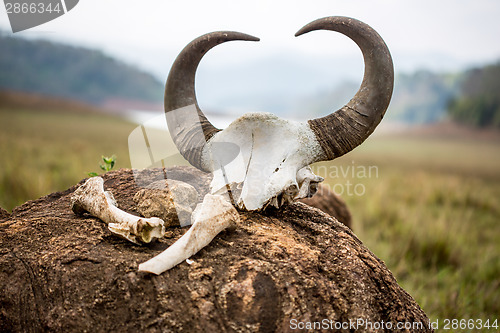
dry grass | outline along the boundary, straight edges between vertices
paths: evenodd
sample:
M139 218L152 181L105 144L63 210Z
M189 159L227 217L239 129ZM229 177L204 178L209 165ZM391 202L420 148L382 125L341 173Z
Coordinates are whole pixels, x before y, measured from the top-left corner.
M9 109L0 109L0 150L2 158L0 164L0 206L9 210L27 200L34 199L52 192L62 190L73 185L86 176L88 172L94 171L99 172L99 163L101 155L109 156L113 154L118 156L116 168L130 167L127 144L127 137L135 125L119 120L114 117L90 113L50 112L37 110Z
M337 161L319 164L316 169L323 172L328 170L377 167L378 178L372 170L372 177L359 177L349 172L347 177L328 178L327 182L338 190L347 189L346 182L364 189L363 195L343 195L353 215L355 232L372 251L385 261L403 287L414 297L433 320L451 318L497 319L500 312L500 208L497 201L500 196L500 143L496 140L479 140L469 137L436 138L431 136L422 137L401 136L381 137L367 141L363 146Z

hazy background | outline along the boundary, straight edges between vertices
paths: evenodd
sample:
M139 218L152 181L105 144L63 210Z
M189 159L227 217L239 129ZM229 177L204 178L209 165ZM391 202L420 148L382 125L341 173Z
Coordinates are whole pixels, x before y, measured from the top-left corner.
M233 42L222 45L209 52L202 61L197 78L197 92L201 106L206 109L241 114L247 111L268 111L291 117L308 118L308 113L325 114L340 106L352 96L361 82L363 65L361 53L353 42L342 35L330 32L314 32L297 38L293 35L300 27L317 18L334 15L351 16L368 23L382 35L393 55L396 75L412 75L416 72L424 70L437 74L456 74L473 67L494 63L500 58L500 43L498 43L500 3L494 0L464 1L311 1L254 1L250 2L220 1L149 1L145 2L125 0L97 1L82 1L71 11L57 19L35 28L15 34L13 38L44 39L93 49L137 67L151 74L161 85L165 81L170 67L179 51L191 40L205 33L217 30L233 30L252 34L261 38L259 43ZM12 35L5 10L0 10L0 26L8 36ZM325 100L326 105L310 105L310 99ZM399 85L396 85L394 101L398 103ZM438 113L434 118L441 118L444 111L442 105ZM152 101L161 104L162 95ZM429 117L423 116L419 121L427 121ZM396 116L396 120L409 120Z

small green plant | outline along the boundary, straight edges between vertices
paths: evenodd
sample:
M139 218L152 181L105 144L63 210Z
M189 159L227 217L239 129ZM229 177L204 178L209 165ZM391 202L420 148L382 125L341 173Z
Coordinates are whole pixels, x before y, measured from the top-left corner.
M102 155L101 158L103 162L99 164L100 168L104 171L107 172L113 169L114 166L116 162L116 157L117 156L113 155L110 157L106 157ZM90 172L89 171L88 176L93 177L98 176L98 173L94 172Z

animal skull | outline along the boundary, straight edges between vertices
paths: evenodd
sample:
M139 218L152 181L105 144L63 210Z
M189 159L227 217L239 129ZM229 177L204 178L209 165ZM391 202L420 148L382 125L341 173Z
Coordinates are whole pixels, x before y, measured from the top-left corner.
M327 17L310 23L297 32L296 36L315 30L329 30L341 32L355 41L363 53L365 64L364 78L360 88L351 101L338 111L321 118L302 123L284 120L268 113L250 113L239 118L222 131L211 124L198 106L194 88L196 69L203 55L211 48L221 43L232 40L259 41L255 37L236 32L214 32L199 37L186 46L173 64L167 80L165 92L165 110L168 127L173 140L181 153L192 165L214 175L210 192L194 218L196 222L185 235L161 254L140 266L140 270L159 274L188 258L210 242L220 231L231 225L230 220L237 218L234 212L227 214L218 210L216 218L200 218L214 210L214 206L206 203L214 194L229 193L229 198L224 205L218 196L220 209L231 202L241 209L252 210L265 209L269 204L278 208L284 203L314 194L317 183L324 179L313 174L308 165L318 161L332 160L350 151L360 144L370 135L381 120L388 106L392 93L394 77L392 59L383 39L369 26L359 21L344 17Z
M208 168L212 170L214 176L210 188L215 192L226 189L228 183L232 189L233 199L239 209L254 210L264 208L269 204L278 208L284 203L310 195L309 186L311 182L319 182L324 179L314 175L308 166L314 155L321 151L321 147L315 139L314 134L306 124L281 119L272 114L266 113L250 113L239 118L222 131L215 134L208 142L203 153L202 163ZM228 150L219 149L217 144L229 142L236 144L240 149L239 155L223 167L220 167L227 158ZM271 146L269 142L280 142Z
M191 42L179 55L173 65L166 83L165 98L165 112L170 133L181 154L195 167L214 174L211 190L213 194L230 187L237 208L249 210L259 210L271 205L278 207L285 202L310 195L308 187L323 179L302 169L315 162L334 159L348 152L360 144L371 134L382 118L391 98L393 86L393 66L391 56L382 38L369 26L359 21L344 17L327 17L310 23L297 32L296 36L315 30L329 30L341 32L356 42L363 52L365 67L364 79L358 92L350 102L338 111L321 118L299 123L281 119L269 113L251 113L240 117L223 130L216 129L208 120L199 107L196 98L194 84L197 66L205 53L214 46L227 41L235 40L258 41L258 38L237 32L215 32L204 35Z

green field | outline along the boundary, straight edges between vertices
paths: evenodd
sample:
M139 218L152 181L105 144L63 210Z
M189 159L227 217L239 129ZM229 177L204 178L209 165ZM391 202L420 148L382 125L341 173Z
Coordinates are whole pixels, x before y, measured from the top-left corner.
M500 195L500 144L499 140L466 138L459 135L447 138L436 136L419 137L400 135L394 136L376 137L367 141L363 146L337 161L317 165L316 169L321 173L327 171L334 175L340 169L349 174L345 177L329 178L325 180L336 190L344 190L344 196L353 216L353 229L360 239L378 256L385 261L400 283L417 301L434 322L438 318L442 328L443 319L500 319L500 207L497 202ZM350 183L351 193L346 192Z
M500 141L497 136L485 137L467 134L441 135L437 133L421 135L406 133L373 137L353 152L335 161L317 164L315 168L337 192L341 192L353 215L353 229L362 241L378 256L385 261L400 283L417 301L432 320L457 319L500 319L500 210L498 203L500 195ZM0 206L9 210L25 201L56 191L63 190L85 178L89 171L100 172L98 165L101 155L117 155L117 168L130 168L127 143L128 135L136 126L114 117L91 113L62 110L52 111L2 107L0 111Z
M118 157L116 167L130 167L127 144L127 136L135 126L123 121L119 121L114 117L90 113L58 112L49 112L38 110L24 110L20 109L12 110L0 109L0 150L1 154L0 169L0 206L9 210L29 199L34 199L52 192L65 189L86 177L88 172L101 172L99 165L101 155L110 156L115 153Z

